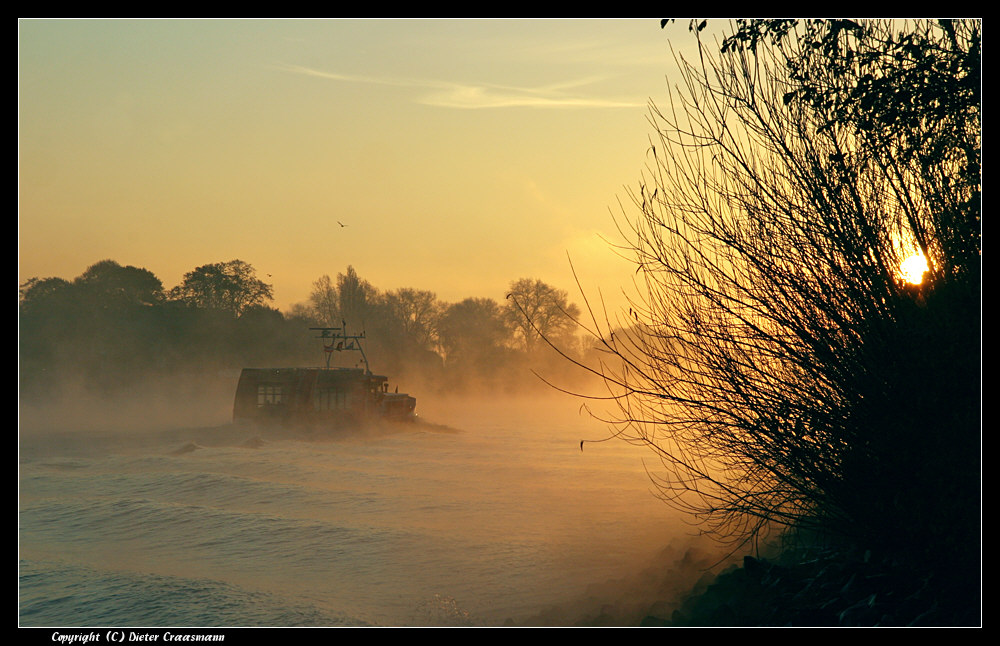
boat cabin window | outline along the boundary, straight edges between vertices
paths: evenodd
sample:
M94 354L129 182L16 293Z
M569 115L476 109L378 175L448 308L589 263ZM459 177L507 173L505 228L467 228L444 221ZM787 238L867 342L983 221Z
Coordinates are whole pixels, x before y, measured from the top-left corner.
M347 408L347 394L345 390L329 387L327 388L320 388L316 391L313 402L315 410L341 410Z
M281 404L284 403L284 395L282 385L278 384L259 384L257 391L257 406L262 407Z

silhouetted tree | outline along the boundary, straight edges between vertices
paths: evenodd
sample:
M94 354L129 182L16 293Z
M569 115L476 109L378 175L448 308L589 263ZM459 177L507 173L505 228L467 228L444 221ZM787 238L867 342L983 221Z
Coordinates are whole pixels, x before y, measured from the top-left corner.
M511 336L510 331L506 323L507 317L506 312L495 300L487 298L468 298L458 303L452 304L447 307L441 317L438 329L439 342L444 353L448 367L464 367L475 368L485 375L492 366L500 365Z
M360 278L353 266L348 266L346 272L337 275L336 291L339 301L339 311L342 319L356 331L363 330L366 326L377 291L369 282Z
M32 277L19 286L19 302L23 312L25 308L32 308L58 297L71 288L71 283L63 278L51 277L44 278Z
M75 285L83 287L87 293L87 297L105 304L130 304L151 305L162 302L164 298L162 282L149 270L132 266L123 266L112 260L104 260L90 266L78 277L73 281Z
M264 305L274 299L272 286L257 278L255 269L249 264L239 259L226 262L203 265L185 275L181 284L171 291L171 298L196 307L226 311L237 317L249 307Z
M558 343L559 338L575 328L575 320L579 315L579 308L569 302L567 292L553 287L540 280L524 278L515 281L511 284L507 298L507 310L508 320L515 332L516 337L526 352L530 353L534 350L537 342L543 337Z
M297 303L293 304L283 313L286 319L291 321L294 320L302 323L307 327L331 326L326 319L321 319L317 316L313 307L308 303Z
M40 279L36 277L26 281L19 289L18 346L19 385L22 393L39 387L44 388L46 378L51 381L51 372L61 361L68 345L78 338L75 321L79 316L80 303L72 283L62 278L49 277Z
M342 318L340 312L340 300L337 287L327 274L314 281L309 297L308 304L312 315L322 326L331 327L340 326Z
M441 306L433 292L408 288L402 288L381 294L379 299L383 312L384 325L387 330L394 330L393 335L406 340L407 343L422 349L430 349L436 336L438 319L441 312Z
M82 378L95 389L113 389L126 384L145 368L155 348L160 348L158 310L163 301L162 283L151 271L131 266L124 267L111 260L104 260L92 265L72 282L60 278L34 279L22 286L22 299L19 318L22 382L28 384L29 390L44 390L64 379Z
M655 478L665 500L692 513L720 537L747 541L776 526L820 530L933 567L974 554L978 540L981 250L979 73L981 64L979 22L746 21L713 52L699 41L699 62L684 63L667 111L652 108L651 164L633 199L639 214L619 220L626 250L633 254L646 293L631 306L627 325L610 335L610 322L593 319L595 333L609 356L602 373L620 409L613 421L621 437L653 447L665 467ZM904 285L898 268L913 252L925 255L930 269L920 286Z

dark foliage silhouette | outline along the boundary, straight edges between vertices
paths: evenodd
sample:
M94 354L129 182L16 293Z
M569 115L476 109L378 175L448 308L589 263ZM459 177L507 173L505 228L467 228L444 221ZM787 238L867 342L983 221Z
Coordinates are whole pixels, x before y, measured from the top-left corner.
M612 321L591 311L589 327L605 355L600 371L618 408L611 420L616 436L651 447L661 459L653 477L664 500L691 513L704 530L740 544L786 528L841 540L899 558L927 572L954 572L956 582L978 570L980 490L981 329L980 24L975 21L773 21L737 21L728 37L712 46L702 42L704 23L690 24L700 49L698 62L684 62L665 110L652 107L648 171L618 220L622 253L635 260L640 291L625 320ZM929 269L916 286L901 279L900 264L914 253L925 257Z
M227 262L216 263L200 266L185 275L181 284L171 291L171 298L199 308L221 310L229 312L236 318L249 308L264 305L273 299L273 287L257 278L255 270L250 264L240 260L232 260Z

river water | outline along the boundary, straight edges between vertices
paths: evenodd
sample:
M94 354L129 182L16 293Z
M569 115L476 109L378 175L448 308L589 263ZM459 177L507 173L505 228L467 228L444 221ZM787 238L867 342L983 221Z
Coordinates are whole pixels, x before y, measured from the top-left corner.
M420 402L421 424L311 439L268 434L228 425L147 429L137 418L135 428L21 429L19 460L19 624L25 626L235 627L240 626L460 626L633 624L655 604L668 613L672 597L692 584L708 561L692 527L655 497L644 465L656 466L652 453L617 440L580 446L580 440L607 437L606 426L578 412L578 403L568 398Z

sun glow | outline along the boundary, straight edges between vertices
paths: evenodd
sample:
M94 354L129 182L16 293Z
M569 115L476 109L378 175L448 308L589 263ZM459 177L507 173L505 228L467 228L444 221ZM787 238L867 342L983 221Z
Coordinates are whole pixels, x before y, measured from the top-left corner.
M923 274L929 270L926 259L921 253L916 253L903 261L900 266L903 279L908 283L916 285L920 284L923 280Z

